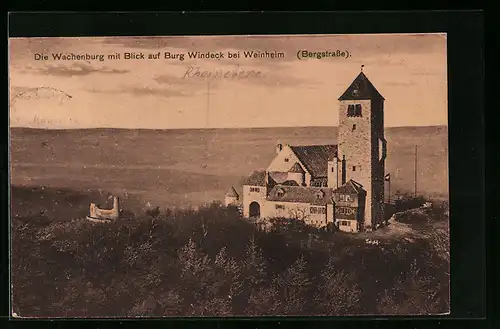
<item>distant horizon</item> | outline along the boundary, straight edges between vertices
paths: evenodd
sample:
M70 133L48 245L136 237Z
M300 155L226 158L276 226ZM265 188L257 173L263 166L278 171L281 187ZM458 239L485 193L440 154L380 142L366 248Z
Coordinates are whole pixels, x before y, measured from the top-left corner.
M92 127L70 128L51 128L37 127L15 126L10 126L10 129L43 130L69 131L86 130L139 130L158 131L181 130L232 130L241 129L245 130L258 129L273 129L314 128L338 128L338 126L273 126L251 127L221 127L205 128L203 127L199 128L195 127L191 128L183 128L185 127L177 128L138 128L116 127ZM448 127L448 124L436 124L434 125L396 126L385 126L384 129L401 128L420 128L443 127Z

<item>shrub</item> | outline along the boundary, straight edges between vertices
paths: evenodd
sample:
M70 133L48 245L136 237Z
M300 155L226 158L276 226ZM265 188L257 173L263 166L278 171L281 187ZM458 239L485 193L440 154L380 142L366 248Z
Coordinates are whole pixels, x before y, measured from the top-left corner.
M401 198L395 200L395 212L400 212L421 207L426 201L426 199L422 196L413 196L406 194L403 195L399 197Z
M376 314L377 297L386 291L396 297L387 301L396 305L403 303L408 296L400 291L399 274L410 271L412 259L447 257L442 251L444 243L385 249L369 246L349 236L320 232L300 221L287 219L274 219L273 230L266 232L257 230L251 223L241 218L237 210L217 204L209 204L198 209L174 210L167 216L140 215L133 220L119 220L106 224L97 224L83 219L63 222L45 218L18 218L12 220L12 246L13 310L21 316L152 316L175 315L179 316L276 315L280 314L299 315L326 314L331 315L369 313ZM424 278L440 278L443 267L423 265L422 271L410 279L418 283L416 290L427 293L427 286L445 286L439 281L423 282ZM412 311L431 312L438 310L436 302L448 298L444 287L438 296L421 298ZM325 247L302 246L297 242L308 240L313 233Z

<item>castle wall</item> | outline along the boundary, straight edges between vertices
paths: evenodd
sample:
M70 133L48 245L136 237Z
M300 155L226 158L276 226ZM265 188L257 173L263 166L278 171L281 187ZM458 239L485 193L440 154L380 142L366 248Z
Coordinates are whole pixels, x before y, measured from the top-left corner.
M301 220L303 220L306 224L318 227L322 227L326 226L327 222L327 216L326 207L312 206L308 203L296 203L282 202L266 201L265 208L265 217L270 218L276 217L289 218L295 218ZM315 211L311 212L312 207Z
M333 204L327 204L326 208L327 224L330 223L334 223L335 214L334 213L335 209Z
M357 221L355 220L349 220L341 219L337 219L335 222L337 226L340 231L353 233L355 232L359 232L358 227Z
M242 196L243 200L243 216L247 218L249 217L250 209L250 204L253 202L258 202L260 206L261 218L263 213L263 207L265 203L266 199L267 191L266 187L260 186L255 186L243 185L243 192Z
M229 196L226 196L225 199L225 204L226 206L233 205L237 204L238 202L238 198Z
M92 203L90 205L89 211L89 215L91 218L102 219L114 219L112 220L118 219L120 214L119 211L120 211L119 206L119 198L114 196L113 201L113 208L111 209L102 209L98 208L96 204Z
M341 186L340 169L340 164L337 159L332 161L328 161L328 179L327 183L328 187L332 188L336 188Z

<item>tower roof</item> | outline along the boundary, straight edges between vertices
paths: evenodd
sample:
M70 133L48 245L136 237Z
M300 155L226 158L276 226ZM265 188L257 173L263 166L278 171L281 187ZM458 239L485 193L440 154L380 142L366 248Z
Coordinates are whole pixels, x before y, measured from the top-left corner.
M234 188L235 187L231 187L227 193L226 192L226 197L237 197L235 198L239 197L238 193L236 191Z
M375 98L380 98L384 100L384 98L377 90L362 71L358 75L347 89L342 95L339 99L340 101L345 100L363 100L361 99L367 100Z

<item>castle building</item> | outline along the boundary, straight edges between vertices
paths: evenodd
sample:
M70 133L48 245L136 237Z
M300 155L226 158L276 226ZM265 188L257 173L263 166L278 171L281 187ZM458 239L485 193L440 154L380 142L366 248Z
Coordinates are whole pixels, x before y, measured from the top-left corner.
M384 99L362 71L339 98L339 123L337 145L287 145L277 144L276 155L266 170L252 172L243 185L243 217L265 219L275 217L297 218L317 227L324 227L331 223L343 231L350 232L370 231L384 221L384 166L387 153L387 143L384 137Z

